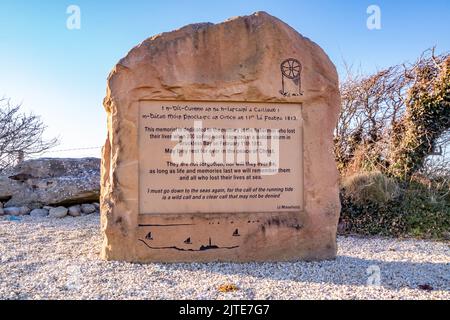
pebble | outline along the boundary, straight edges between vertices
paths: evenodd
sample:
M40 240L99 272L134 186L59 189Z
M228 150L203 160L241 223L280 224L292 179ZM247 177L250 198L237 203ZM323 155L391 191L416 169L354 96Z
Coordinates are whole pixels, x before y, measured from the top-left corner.
M142 264L101 260L99 256L102 240L99 215L87 215L72 219L39 219L28 215L20 217L20 222L9 221L7 216L0 217L0 249L2 261L0 265L0 299L81 299L263 299L405 299L450 300L450 256L449 243L419 240L403 240L382 238L338 237L338 255L335 260L315 262L231 263L184 263L168 264L160 263ZM221 293L218 288L225 284L234 285L239 290Z
M90 214L95 212L96 210L95 206L91 204L82 204L81 207L81 212L84 214Z
M26 206L23 206L19 208L20 210L20 215L28 215L31 211L31 209L30 208Z
M30 212L30 216L33 217L39 218L40 217L46 217L49 213L49 211L44 209L34 209Z
M66 216L68 212L68 209L62 206L58 206L60 207L52 208L49 211L49 217L56 218L62 218Z
M79 205L74 205L76 206L72 206L68 208L68 214L73 217L77 217L81 215L81 206Z
M8 208L4 208L4 212L6 215L17 216L21 215L21 209L17 207L6 207Z

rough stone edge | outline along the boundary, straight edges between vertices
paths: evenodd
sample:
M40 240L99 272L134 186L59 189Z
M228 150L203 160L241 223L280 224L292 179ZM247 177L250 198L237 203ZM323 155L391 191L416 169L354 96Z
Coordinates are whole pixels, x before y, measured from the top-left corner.
M110 172L111 161L115 162L115 168L120 167L119 150L112 150L109 132L103 151L104 158L109 160L102 160L102 181L101 186L107 190L104 197L102 192L102 229L107 232L105 239L104 251L102 249L102 257L108 259L115 259L114 254L110 254L107 248L111 245L108 241L108 232L112 231L107 225L108 221L107 214L115 216L113 212L114 202L118 201L120 197L115 190L114 186L117 181L116 172ZM321 89L320 92L329 91L330 97L327 102L316 98L322 94L313 95L287 100L283 98L273 99L273 97L268 97L267 102L307 102L310 109L318 103L325 103L328 108L333 108L332 112L336 115L327 125L322 126L322 129L326 127L329 135L328 140L332 142L333 131L338 115L337 110L340 108L338 86L332 85L338 83L338 79L336 69L322 49L313 42L302 36L296 31L278 19L272 17L279 22L286 32L294 32L300 37L321 52L329 63L328 67L331 67L335 75L334 79L327 79L331 85ZM111 95L111 89L120 73L128 71L127 61L139 48L147 43L156 39L163 38L167 35L194 29L198 26L202 27L203 24L193 24L179 29L175 31L161 34L147 39L130 51L125 58L121 59L110 74L108 78L108 83L107 96L104 101L104 105L108 115L108 126L110 129L114 118L117 114L117 106L116 97ZM326 206L326 205L317 210L305 208L310 216L314 211L321 216L321 218L333 219L334 223L330 223L327 230L320 230L320 227L311 230L311 237L315 238L318 233L330 238L329 243L335 243L325 250L321 249L324 254L314 258L302 257L306 260L327 259L331 259L335 257L337 249L336 244L336 229L340 210L340 206ZM326 149L328 154L331 150L331 155L324 162L329 163L331 167L330 173L336 178L336 183L328 186L327 191L334 194L335 203L339 203L337 183L338 175L332 155L332 144L328 143L322 150ZM120 259L132 261L134 254L131 250L126 256L121 255ZM183 100L184 97L169 97L165 100ZM237 20L235 18L212 26L218 26ZM129 226L133 225L136 221L131 221L127 218L124 222ZM264 12L260 12L254 15L268 15ZM126 236L124 232L126 228L122 228L122 236ZM253 16L240 17L246 19ZM311 154L311 150L304 153ZM114 233L119 232L116 227ZM244 101L252 101L250 98ZM305 203L309 202L305 197ZM123 215L117 218L122 219ZM305 116L308 117L308 111ZM235 101L243 101L238 99Z

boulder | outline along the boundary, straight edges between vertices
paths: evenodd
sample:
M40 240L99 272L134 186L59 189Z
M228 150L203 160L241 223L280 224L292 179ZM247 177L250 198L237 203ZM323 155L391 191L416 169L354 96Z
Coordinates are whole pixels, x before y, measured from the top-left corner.
M100 177L100 159L94 158L71 159L69 158L43 158L25 161L15 167L8 170L0 177L0 201L6 201L5 206L26 206L30 208L39 208L45 205L54 205L54 206L74 204L98 200L100 187L99 185Z
M9 178L9 174L12 169L8 170L5 170L1 172L0 177L0 201L2 202L2 206L5 207L8 205L8 201L12 198L13 194L16 194L21 188L21 183L16 180L11 179ZM9 205L14 207L14 204Z
M92 204L82 204L81 206L81 210L83 214L90 214L95 212L96 210L95 206Z
M109 75L104 106L107 116L108 134L102 152L101 194L102 230L104 238L101 255L103 259L145 262L232 261L320 260L336 258L336 231L340 212L339 189L339 177L333 153L333 133L340 111L340 101L338 77L335 66L319 46L280 20L264 12L259 12L249 16L233 18L218 24L205 23L193 24L148 38L132 49L115 66ZM198 115L222 116L228 114L220 108L220 103L239 103L250 108L234 114L244 114L251 109L247 102L259 103L260 116L269 115L268 120L274 124L295 120L301 133L297 168L301 171L299 185L287 184L296 187L291 201L278 203L280 208L263 210L254 200L256 209L250 212L235 210L226 211L224 202L219 215L214 200L205 200L203 210L186 212L195 206L191 201L167 201L173 210L152 210L152 202L146 202L147 210L141 210L146 196L142 177L159 180L161 186L171 188L163 175L149 175L144 169L156 168L149 165L153 160L170 159L159 143L152 149L146 149L142 138L144 118L152 118L160 106L171 104L170 110L184 110L177 114L196 120ZM176 121L167 117L165 121L153 119L152 126L168 129L177 127ZM272 106L279 104L283 109L292 108L288 118L275 117L280 111ZM290 159L296 152L281 151L281 163ZM204 109L182 108L195 103ZM284 187L283 175L278 175L279 186ZM262 103L271 103L271 108L264 110ZM244 127L253 128L254 122L248 122ZM197 241L193 247L191 236ZM144 105L146 114L141 113ZM194 120L187 125L194 126ZM153 108L155 113L147 112Z
M62 206L61 206L54 208L50 209L49 213L49 217L56 218L62 218L66 216L68 212L68 209Z
M46 217L48 214L49 213L48 210L42 209L34 209L30 212L30 216L33 217Z
M76 206L72 206L68 208L68 215L69 215L73 217L77 217L81 215L81 206L79 205L74 205Z

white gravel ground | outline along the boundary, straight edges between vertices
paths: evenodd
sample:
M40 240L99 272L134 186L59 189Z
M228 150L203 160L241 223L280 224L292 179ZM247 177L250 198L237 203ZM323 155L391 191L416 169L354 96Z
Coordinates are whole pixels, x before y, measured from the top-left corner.
M229 263L187 264L150 264L146 265L116 262L106 262L99 259L99 249L101 241L99 230L99 214L74 218L68 217L61 219L22 217L20 221L11 221L9 216L0 217L0 299L450 299L450 248L448 243L426 241L344 237L338 238L339 252L336 261L316 262L233 264ZM380 271L380 286L367 286L368 275L367 270L369 266L376 273L371 277L376 280L378 267ZM224 284L234 284L240 289L236 292L222 293L217 288ZM425 290L424 285L432 286L432 290Z

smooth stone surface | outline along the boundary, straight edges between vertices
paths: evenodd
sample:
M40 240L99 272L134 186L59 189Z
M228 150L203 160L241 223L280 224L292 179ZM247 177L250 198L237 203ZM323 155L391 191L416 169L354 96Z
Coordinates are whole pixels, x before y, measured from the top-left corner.
M31 211L31 209L30 208L26 206L22 206L21 208L20 206L20 214L22 215L26 215L30 213Z
M22 212L20 208L16 207L6 207L8 208L4 208L4 211L6 215L18 216L21 215L21 211Z
M49 211L44 209L34 209L30 212L30 216L33 217L46 217L49 213Z
M82 204L81 207L81 212L84 214L90 214L95 212L96 210L95 206L91 204Z
M77 217L81 215L81 206L79 205L74 205L76 206L72 206L68 208L68 215L75 217Z
M62 218L66 216L68 212L68 209L64 207L60 206L55 208L50 209L49 213L49 217L56 218Z

